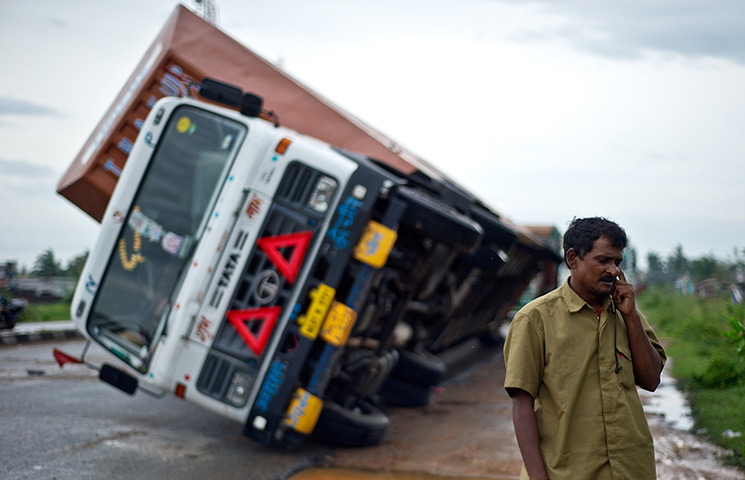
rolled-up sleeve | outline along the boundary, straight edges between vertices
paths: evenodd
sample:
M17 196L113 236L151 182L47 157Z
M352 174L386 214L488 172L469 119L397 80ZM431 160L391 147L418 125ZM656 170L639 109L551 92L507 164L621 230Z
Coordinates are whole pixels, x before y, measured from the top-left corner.
M510 395L512 389L521 389L530 394L533 398L537 397L543 375L544 363L544 347L543 330L537 327L528 315L518 312L511 323L504 346L504 357L506 370L504 387Z

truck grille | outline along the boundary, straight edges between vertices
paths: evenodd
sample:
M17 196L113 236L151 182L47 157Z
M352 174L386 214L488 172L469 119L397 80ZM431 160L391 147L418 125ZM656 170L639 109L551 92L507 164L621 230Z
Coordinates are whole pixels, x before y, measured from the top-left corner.
M313 235L308 251L313 250L313 244L321 240L318 234L324 219L305 205L321 173L296 162L288 167L258 237L263 238L286 234L311 231ZM280 316L287 314L286 309L293 307L289 303L296 285L289 283L262 249L256 246L256 238L246 240L246 235L238 235L236 242L240 241L247 248L255 248L241 275L229 306L228 311L278 306L282 308ZM250 348L231 323L225 320L220 328L200 374L197 386L200 392L223 401L234 374L237 370L258 370L262 352L258 355ZM254 336L258 338L263 322L252 321L245 323ZM286 258L291 255L291 247L278 248L279 253ZM307 252L303 263L309 261Z
M285 307L291 296L293 287L277 270L272 261L261 249L256 247L241 276L228 310L241 310L280 305L278 306ZM310 230L314 232L314 236L320 225L319 222L285 208L281 205L275 204L270 212L259 238L270 237L283 234ZM230 323L225 321L216 337L213 348L254 365L257 357ZM252 333L257 336L263 322L250 322L246 325ZM291 253L280 250L280 254L286 257Z
M211 352L205 361L203 368L198 380L197 387L201 392L216 398L222 399L224 395L235 368L234 364L227 359Z
M321 173L295 161L287 169L265 222L258 238L271 237L284 234L308 231L313 231L313 242L318 241L317 234L323 220L317 213L313 215L305 206L315 184ZM244 269L228 310L239 310L273 306L280 306L286 308L294 287L280 274L270 258L259 248L255 248ZM229 322L225 322L216 336L213 348L253 365L258 358ZM253 334L258 334L262 322L249 322L247 325ZM279 251L285 258L292 253L283 248ZM250 246L252 242L245 242Z
M312 189L321 173L297 162L293 162L287 169L281 185L278 190L275 199L287 204L296 208L305 206Z

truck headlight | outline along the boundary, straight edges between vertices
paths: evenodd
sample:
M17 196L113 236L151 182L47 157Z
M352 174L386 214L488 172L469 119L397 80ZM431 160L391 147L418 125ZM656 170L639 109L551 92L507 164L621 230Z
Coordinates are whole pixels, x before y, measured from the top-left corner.
M227 400L234 405L239 407L242 406L246 403L250 390L250 388L253 383L253 378L254 377L245 372L239 371L234 374L226 394Z
M322 176L317 181L311 193L307 206L319 213L325 213L328 209L334 194L337 187L337 182L329 176Z

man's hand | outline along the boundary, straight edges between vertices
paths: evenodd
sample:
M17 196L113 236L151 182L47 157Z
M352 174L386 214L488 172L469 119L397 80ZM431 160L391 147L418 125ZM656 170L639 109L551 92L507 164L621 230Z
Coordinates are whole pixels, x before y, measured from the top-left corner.
M619 267L618 271L619 279L614 284L611 293L615 306L622 314L624 318L628 318L628 316L636 314L635 298L635 294L633 285L627 282L626 278L622 270Z
M635 295L633 286L627 282L624 274L620 268L618 270L619 278L614 284L611 295L617 309L621 314L626 325L633 364L633 368L636 384L648 391L653 391L659 386L662 363L659 355L652 345L644 329L635 305Z

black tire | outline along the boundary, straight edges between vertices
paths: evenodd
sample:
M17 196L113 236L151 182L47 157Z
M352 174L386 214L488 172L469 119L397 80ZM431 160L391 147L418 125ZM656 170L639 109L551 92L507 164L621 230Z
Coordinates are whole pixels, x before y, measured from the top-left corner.
M518 234L512 228L500 220L498 216L479 206L475 205L471 207L471 217L480 224L484 232L484 241L498 245L502 249L506 250L517 240Z
M497 326L495 321L489 324L480 332L477 337L479 341L484 347L496 349L502 347L504 343L504 338L499 331L498 324Z
M364 401L357 401L352 408L345 408L334 402L326 400L324 406L313 433L319 437L329 442L352 447L360 447L378 445L383 439L387 431L389 423L388 417L374 406Z
M469 255L463 257L466 261L482 270L496 273L507 263L501 258L499 253L488 247L482 244L482 245Z
M484 232L478 223L435 199L418 190L407 187L398 187L397 196L407 203L407 207L400 222L414 229L423 235L443 243L468 251L473 250L481 241Z
M289 450L293 450L297 448L305 442L306 435L300 433L290 428L288 428L284 433L281 443L282 448Z
M426 406L432 403L433 391L433 386L425 387L417 386L393 377L389 377L380 389L379 393L383 401L391 405L405 407L413 407Z
M445 363L437 356L423 349L418 349L414 351L402 350L399 351L399 359L396 365L392 371L391 376L415 386L424 388L439 385L448 370Z

